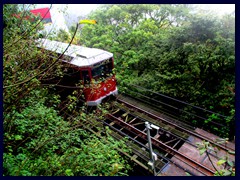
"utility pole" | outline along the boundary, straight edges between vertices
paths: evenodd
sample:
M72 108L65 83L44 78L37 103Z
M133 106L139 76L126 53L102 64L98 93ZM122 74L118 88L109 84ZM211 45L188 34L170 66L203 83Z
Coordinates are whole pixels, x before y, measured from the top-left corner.
M152 148L151 137L150 133L150 129L151 129L153 128L151 127L156 128L158 131L159 127L153 125L153 126L152 125L150 126L151 125L147 122L145 122L145 124L147 131L147 135L149 148L150 158L150 162L149 160L148 164L151 168L153 171L155 177L156 175L155 164L155 160L157 160L157 156L156 155L153 151Z

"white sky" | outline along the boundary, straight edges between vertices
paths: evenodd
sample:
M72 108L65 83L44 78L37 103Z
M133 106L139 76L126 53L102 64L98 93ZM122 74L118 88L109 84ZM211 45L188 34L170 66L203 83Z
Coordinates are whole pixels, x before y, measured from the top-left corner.
M75 15L76 15L76 17L90 13L91 11L96 9L99 5L99 4L54 4L52 5L51 14L54 25L51 25L57 28L60 28L65 30L68 29L62 13L61 11L63 11L68 14ZM230 14L231 13L235 10L235 4L192 4L194 5L200 8L200 9L207 10L214 12L219 15L222 15L226 13ZM50 4L38 4L37 3L36 8L50 7ZM67 5L67 9L65 9L66 5ZM49 29L51 28L50 26Z
M95 10L99 5L100 4L54 4L51 6L60 10L63 10L66 5L67 5L67 13L72 14L76 14L76 16L82 15L86 15L87 14L93 10ZM50 4L37 4L36 8L50 7Z
M68 4L68 11L72 13L73 15L73 13L78 14L82 14L80 13L85 14L86 14L92 11L93 10L94 10L100 5L96 4Z
M235 9L235 4L194 4L196 5L202 9L207 10L213 11L214 12L220 15L227 13L232 13ZM68 4L67 3L68 7L67 12L71 14L76 14L76 16L83 15L84 15L96 9L99 5L100 4ZM63 7L67 4L53 4L54 5L52 6L60 9L65 8ZM48 7L51 5L47 4L39 4L38 3L37 8Z
M196 7L197 5L200 9L209 10L215 12L217 14L222 15L226 13L229 14L233 12L234 10L235 12L235 4L196 4Z

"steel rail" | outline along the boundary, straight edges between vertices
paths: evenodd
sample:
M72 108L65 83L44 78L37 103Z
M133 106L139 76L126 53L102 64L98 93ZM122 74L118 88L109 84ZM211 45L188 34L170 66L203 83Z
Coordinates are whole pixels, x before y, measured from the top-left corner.
M184 123L179 121L179 116L177 118L176 113L173 112L165 108L161 107L161 109L158 105L157 107L156 104L154 105L149 101L145 100L135 97L133 97L124 93L120 93L122 94L127 98L129 97L133 99L141 102L145 104L147 104L151 106L160 113L161 113L166 116L169 116L167 117L171 120L169 121L174 121L174 122L178 121L181 123ZM184 120L184 122L186 125L191 126L191 129L195 129L195 127L193 127L193 125L187 121ZM142 95L139 92L139 95L145 97L147 99L152 99L146 96ZM162 103L154 100L156 103L160 103L160 104ZM175 115L172 114L174 113Z
M104 122L102 123L108 126L115 131L125 136L126 136L133 141L139 145L147 149L148 151L149 149L149 147L148 147L142 143L128 135L120 130L114 127L108 123L105 122L105 121L101 121ZM188 169L184 168L176 162L175 162L172 160L168 158L157 152L154 152L164 160L168 162L165 163L169 163L169 162L177 166L177 167L194 176L198 176L192 172ZM163 168L159 171L160 172L162 172L160 171L164 169ZM175 158L179 159L178 157ZM188 165L185 161L184 163L186 163ZM197 171L199 170L197 169L196 169ZM111 120L113 119L108 119Z
M202 120L200 121L207 120L207 118L205 118L190 112L188 112L185 110L180 109L174 106L170 105L166 103L164 103L160 101L158 101L147 96L143 95L140 93L135 92L131 90L128 91L130 91L147 99L149 99L157 103L162 104L169 107L184 113L189 114L198 118ZM222 127L224 127L224 125L216 122L214 121L210 121L209 123ZM170 112L169 110L166 111Z
M210 139L197 133L191 131L176 124L172 122L170 122L161 117L157 116L156 115L146 111L127 102L123 100L119 99L116 100L126 105L127 107L135 109L139 112L143 113L149 116L150 117L157 119L158 119L172 125L173 126L194 136L204 140L206 140L215 145L227 151L232 150L230 151L234 151L236 150L229 147L227 147L217 143Z
M181 167L183 166L179 164L179 163L172 160L168 158L157 152L155 152L158 156L162 158L161 162L162 161L164 163L163 161L168 161L165 163L171 163L178 167L179 168L190 174L194 176L197 176L197 174L196 174L187 168L185 167ZM133 141L143 147L147 149L149 149L148 147L137 140L131 137L125 133L109 124L110 123L107 123L103 120L97 119L97 121L108 126L115 131L116 131L121 134L128 137ZM91 122L87 121L89 122L84 122L86 123L90 125L90 126L94 126L96 124L94 124L90 121ZM160 170L158 173L161 173L164 168L167 165L165 164ZM195 167L191 167L194 169L198 171L200 171ZM177 159L182 160L178 157L174 157ZM182 162L184 163L188 165L186 162ZM85 125L82 124L84 127L86 124ZM133 134L137 135L136 133ZM109 120L113 121L110 119L109 119ZM142 138L141 136L140 138Z
M180 136L173 133L172 132L165 129L161 127L158 128L167 133L168 133L174 137L177 138L182 141L189 144L190 145L196 148L197 148L197 145L196 145L192 143L187 139L185 139ZM143 122L147 121L151 122L150 121L143 118L137 115L136 115L129 113L130 115L136 118L137 118ZM216 155L210 152L209 153L209 154L218 159L220 158ZM119 109L121 110L125 112L126 112L126 111L120 108ZM134 124L130 124L134 126L136 125Z
M176 155L176 154L180 156L187 161L189 161L194 164L198 166L200 168L205 170L210 173L209 174L199 169L197 170L200 172L205 175L212 175L216 172L215 171L201 164L189 157L167 145L158 140L157 140L152 137L151 136L152 144L153 144L158 147L161 146L167 149L165 151L172 155ZM139 134L139 137L143 137L145 139L147 138L147 134L143 132L129 124L118 118L110 114L108 114L107 117L113 120L121 125L122 125L126 126L129 131L133 131L138 134ZM187 164L195 169L197 168L195 167L190 164Z

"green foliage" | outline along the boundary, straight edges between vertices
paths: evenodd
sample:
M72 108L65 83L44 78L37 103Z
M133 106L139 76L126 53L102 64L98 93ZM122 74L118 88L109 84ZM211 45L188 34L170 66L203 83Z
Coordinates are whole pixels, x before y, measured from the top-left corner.
M90 19L96 19L99 24L80 26L80 32L74 38L73 44L77 44L104 49L113 53L115 60L115 70L120 92L131 93L125 84L135 84L191 103L212 110L228 117L224 120L214 115L210 116L205 123L209 124L213 121L228 125L224 128L210 127L225 137L228 131L227 126L232 126L234 121L235 75L235 17L231 15L220 17L210 16L199 13L191 14L191 5L148 4L132 5L118 4L110 5L103 5L89 16ZM32 16L29 12L24 11L24 5L6 4L3 7L3 46L4 50L3 59L3 82L4 90L3 94L4 118L4 153L3 157L4 175L59 175L63 176L82 175L126 175L130 168L124 158L119 155L116 149L121 147L125 149L124 143L112 140L108 135L104 139L99 139L82 129L82 123L90 120L97 125L96 116L86 114L83 108L76 108L81 92L77 91L70 93L65 102L60 100L60 96L53 90L57 88L53 86L42 87L41 82L50 81L56 77L64 77L61 65L57 63L49 69L49 65L57 59L49 59L48 54L36 48L35 40L39 37L38 33L43 27L39 21L30 21L23 18L23 14ZM218 175L233 175L234 169L233 164L227 158L223 159L217 164L222 165L228 164L231 168L221 171ZM68 42L75 29L74 25L70 30L70 34L60 30L54 39ZM201 153L207 152L211 145L204 143ZM11 14L21 14L19 19ZM53 84L58 82L52 80Z
M130 168L124 159L118 152L117 148L128 150L124 142L120 142L113 140L109 135L102 139L99 139L95 136L80 128L82 126L81 122L85 122L89 121L94 122L95 115L88 115L82 112L80 116L71 119L71 121L65 121L62 117L58 116L57 111L50 107L44 105L47 99L40 89L36 91L32 91L32 96L24 101L26 106L21 112L15 112L11 115L6 116L4 121L5 125L11 124L11 127L5 128L4 137L4 175L11 175L32 176L39 175L50 176L54 175L59 176L106 175L104 176L126 174ZM117 163L118 169L112 167Z
M56 36L52 37L53 40L57 40L57 41L69 43L71 39L70 34L69 34L65 31L62 29L61 29L57 32ZM74 32L73 30L72 34Z
M192 9L191 5L153 5L149 4L139 5L103 5L88 17L98 20L97 26L84 26L82 29L81 41L84 45L108 50L114 54L116 71L116 76L119 83L119 90L126 92L127 88L123 87L123 84L135 84L154 91L186 101L193 104L207 109L212 106L212 111L217 112L226 116L231 116L231 110L235 108L234 104L235 88L235 26L234 22L235 18L232 14L219 17L213 15L205 14L195 10L196 13L189 13ZM223 131L221 135L226 136L228 130L219 129L218 131ZM225 124L224 120L218 122Z
M202 142L196 144L198 147L200 155L206 153L208 158L212 165L215 170L215 172L214 176L235 176L235 159L233 160L229 158L230 153L231 154L235 154L235 152L229 151L225 153L227 154L221 157L220 157L216 164L213 164L211 157L209 154L210 151L217 155L215 156L218 157L218 153L219 149L216 148L216 145L213 145L206 141L202 141ZM228 139L217 139L215 143L222 144L226 143ZM217 168L217 166L221 166L223 168Z
M35 40L39 37L38 31L41 30L42 25L22 18L16 18L11 15L20 13L20 15L26 14L32 16L29 12L22 11L21 5L12 5L6 4L4 7L4 38L3 45L4 49L3 62L3 69L4 120L3 124L4 132L3 175L6 176L76 176L99 175L127 175L129 169L131 169L126 159L119 154L118 150L128 150L123 141L119 142L107 136L100 139L86 130L90 122L98 126L96 114L86 114L84 107L76 109L76 105L81 95L80 91L73 91L68 97L66 102L61 101L60 96L55 89L56 79L64 76L62 65L57 63L52 66L51 65L57 58L49 58L48 53L40 50L36 46ZM45 82L53 83L48 86L44 86ZM66 36L61 37L66 39ZM98 116L103 117L103 115Z

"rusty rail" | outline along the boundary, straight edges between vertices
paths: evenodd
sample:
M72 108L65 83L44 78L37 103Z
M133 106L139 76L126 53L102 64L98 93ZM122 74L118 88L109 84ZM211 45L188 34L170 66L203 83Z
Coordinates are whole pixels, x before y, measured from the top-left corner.
M203 140L205 140L215 145L216 146L217 146L224 150L229 151L227 150L234 151L236 150L229 147L227 147L217 143L210 139L206 137L194 132L180 126L172 122L166 120L162 118L144 110L131 104L120 99L117 99L118 102L122 103L128 107L129 108L135 109L136 110L141 113L143 113L152 118L155 119L159 120L171 125L172 126L180 130L188 133L189 134L199 138Z
M211 176L212 175L216 172L215 171L201 164L196 161L192 160L193 159L181 153L169 146L158 140L151 137L152 143L153 144L158 147L164 148L164 150L168 153L173 155L177 154L178 155L185 160L185 162L189 161L190 163L189 165L189 163L187 164L201 173L205 175ZM132 131L140 135L138 136L141 137L144 139L148 138L147 137L146 133L143 132L139 130L133 126L114 116L110 114L108 114L107 117L115 122L120 125L123 126L130 131Z

